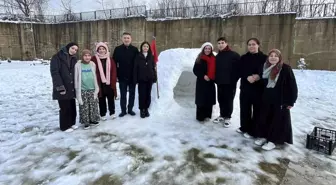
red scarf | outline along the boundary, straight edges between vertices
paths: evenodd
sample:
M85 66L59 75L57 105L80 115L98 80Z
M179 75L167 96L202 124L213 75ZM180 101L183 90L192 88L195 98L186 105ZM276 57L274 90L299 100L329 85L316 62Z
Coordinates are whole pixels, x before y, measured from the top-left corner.
M206 61L207 65L207 75L211 80L215 80L216 65L215 61L216 63L216 58L213 56L202 55L201 58L201 59Z

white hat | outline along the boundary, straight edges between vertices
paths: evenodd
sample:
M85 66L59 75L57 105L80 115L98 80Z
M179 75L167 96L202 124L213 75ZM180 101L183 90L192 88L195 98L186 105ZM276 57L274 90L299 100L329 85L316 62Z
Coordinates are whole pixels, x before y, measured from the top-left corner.
M205 42L201 47L201 51L203 51L203 50L206 46L210 46L213 51L213 45L209 42Z

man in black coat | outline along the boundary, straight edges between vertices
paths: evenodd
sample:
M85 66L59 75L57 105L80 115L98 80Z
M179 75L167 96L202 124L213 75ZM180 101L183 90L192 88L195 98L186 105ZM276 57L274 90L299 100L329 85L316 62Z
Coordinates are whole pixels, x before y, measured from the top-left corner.
M235 96L236 90L236 85L238 80L237 63L239 62L240 56L239 54L231 50L227 43L226 38L222 37L217 40L219 52L216 56L216 70L215 81L217 85L217 90L218 100L220 108L220 116L214 120L214 123L218 123L223 122L225 127L230 127L230 121L233 110L233 101Z
M53 99L58 101L60 109L60 130L68 132L72 132L73 130L79 128L75 125L76 123L76 104L75 99L74 76L74 67L77 62L76 56L75 55L78 50L78 45L75 43L69 43L66 47L62 48L59 52L52 57L50 65L50 69L53 85Z
M124 32L122 38L123 44L119 46L116 47L113 54L113 59L116 63L117 69L117 74L119 85L120 93L121 95L120 104L122 112L119 115L119 117L122 117L126 115L127 90L127 88L129 92L128 105L128 113L133 116L136 114L133 110L135 97L135 90L136 84L134 84L133 76L133 72L135 59L139 52L137 48L131 44L132 38L131 39L131 35L132 34Z

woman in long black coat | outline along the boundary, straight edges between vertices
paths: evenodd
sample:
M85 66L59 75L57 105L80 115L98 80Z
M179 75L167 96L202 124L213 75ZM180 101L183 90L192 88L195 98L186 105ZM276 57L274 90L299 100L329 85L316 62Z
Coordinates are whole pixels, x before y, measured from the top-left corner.
M264 64L262 78L264 81L264 90L262 98L261 115L258 123L256 133L259 138L254 142L265 150L271 150L275 148L277 144L282 144L286 143L291 144L293 143L290 111L297 99L298 91L294 74L290 66L283 63L280 50L274 49L269 52L267 63Z
M261 98L263 89L263 81L261 80L262 68L267 59L267 55L260 51L260 44L259 40L255 38L252 38L247 41L248 52L241 56L238 67L239 74L239 78L241 78L240 84L240 128L236 129L238 133L242 133L246 138L252 138L252 136L255 136L256 123L260 114Z
M63 48L51 58L50 69L53 85L53 99L58 100L60 111L59 119L60 129L66 132L71 132L78 128L75 124L76 124L76 104L75 99L74 74L74 69L76 62L77 64L77 59L75 55L78 50L78 45L75 43L70 43Z
M196 95L195 102L197 107L196 114L196 119L199 121L203 121L211 119L213 106L216 104L216 94L214 81L215 79L215 57L213 53L213 48L212 44L207 42L203 44L201 48L201 52L198 56L195 62L193 69L194 74L197 76L196 87Z

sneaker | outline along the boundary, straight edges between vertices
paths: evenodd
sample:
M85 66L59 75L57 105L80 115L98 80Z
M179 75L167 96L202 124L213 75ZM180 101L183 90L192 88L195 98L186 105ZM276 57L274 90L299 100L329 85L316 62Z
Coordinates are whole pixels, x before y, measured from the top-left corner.
M259 146L265 145L264 144L268 141L264 138L258 138L257 141L256 139L254 143Z
M74 131L74 129L70 128L66 130L63 132L69 133Z
M77 125L73 125L71 128L75 130L79 128Z
M126 114L126 112L123 112L119 114L119 117L124 117Z
M219 123L224 121L225 119L223 117L219 116L218 118L214 119L213 123L214 122L215 123Z
M117 115L113 114L109 116L112 118L110 119L115 119L117 117L115 116Z
M132 115L130 116L135 116L137 114L133 111L132 110L128 111L128 114Z
M84 127L85 131L86 130L90 128L90 124L85 124Z
M98 122L90 122L91 125L96 126L100 125L100 123Z
M235 131L239 133L243 133L240 128L239 128Z
M262 149L269 151L274 149L276 146L275 144L271 142L268 142L262 146Z
M102 116L101 119L102 121L106 121L107 120L106 116Z
M244 137L248 139L252 138L252 136L247 133L244 133Z
M231 118L225 118L224 121L223 126L227 128L230 127L231 124L230 119Z

